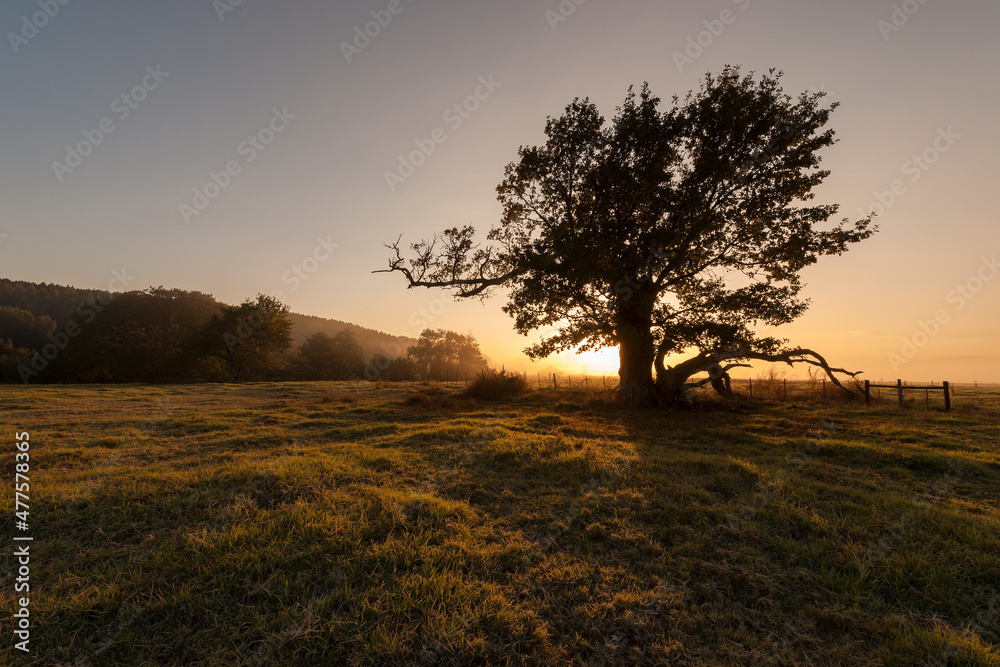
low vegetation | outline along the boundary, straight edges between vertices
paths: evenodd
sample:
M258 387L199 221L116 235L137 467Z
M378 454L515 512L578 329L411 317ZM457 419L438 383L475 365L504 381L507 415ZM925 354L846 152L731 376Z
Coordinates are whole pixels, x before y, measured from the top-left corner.
M483 403L445 385L321 382L247 385L5 387L0 394L9 443L14 430L31 432L32 635L30 656L13 651L10 636L0 648L3 663L50 665L569 665L1000 665L1000 392L980 392L979 401L957 400L955 410L807 403L700 403L684 412L630 411L587 392L531 391L502 403ZM0 588L0 607L15 609L10 560ZM14 510L9 484L1 508L11 518Z
M470 397L488 401L508 400L521 395L528 389L528 382L524 374L505 370L487 369L478 373L472 384L466 389L465 394Z

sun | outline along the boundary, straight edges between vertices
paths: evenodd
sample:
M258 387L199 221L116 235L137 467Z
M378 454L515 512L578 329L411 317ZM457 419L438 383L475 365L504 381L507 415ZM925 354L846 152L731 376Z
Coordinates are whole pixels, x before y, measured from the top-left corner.
M576 353L567 353L566 361L579 368L581 372L585 369L588 373L596 375L613 374L618 373L620 362L618 347L610 347L599 350Z

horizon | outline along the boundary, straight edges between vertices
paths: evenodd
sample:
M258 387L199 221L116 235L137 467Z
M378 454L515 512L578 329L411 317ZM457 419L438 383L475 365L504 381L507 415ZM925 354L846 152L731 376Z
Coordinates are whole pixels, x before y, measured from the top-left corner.
M39 0L16 1L0 10L6 42L0 75L10 93L0 103L6 126L0 170L10 209L0 225L0 273L5 278L102 290L117 272L133 275L123 292L158 284L210 294L226 304L279 290L292 311L416 339L423 327L472 333L496 367L612 375L617 372L617 350L531 362L520 351L539 338L516 335L500 294L484 302L456 302L442 290L408 290L398 275L371 274L387 265L385 243L417 241L445 228L473 223L480 237L501 218L495 189L520 146L540 144L546 116L558 116L575 97L589 97L609 119L630 87L648 81L664 107L730 62L751 71L783 70L786 93L823 89L839 106L830 119L840 143L821 153L830 175L815 202L842 206L835 219L878 212L879 233L840 256L827 257L802 272L811 309L773 333L824 355L832 365L878 377L990 384L1000 383L1000 289L996 216L988 184L1000 132L992 117L1000 94L988 84L1000 49L988 32L1000 20L1000 6L964 0L947 6L852 2L835 6L737 0L672 8L652 1L559 3L442 3L432 6L384 0L348 7L186 1L168 8L148 4L68 3L35 22Z

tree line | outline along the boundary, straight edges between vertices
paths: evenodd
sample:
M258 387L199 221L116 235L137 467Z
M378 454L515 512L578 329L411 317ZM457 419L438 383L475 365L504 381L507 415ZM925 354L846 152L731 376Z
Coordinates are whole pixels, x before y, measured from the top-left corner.
M68 287L0 280L0 382L52 383L59 382L124 382L165 383L268 380L392 380L445 379L484 369L488 364L473 336L449 331L427 329L404 355L367 354L350 327L332 334L321 331L310 334L299 346L294 345L292 316L287 306L271 296L260 295L236 305L221 304L208 294L160 287L122 293L78 290Z

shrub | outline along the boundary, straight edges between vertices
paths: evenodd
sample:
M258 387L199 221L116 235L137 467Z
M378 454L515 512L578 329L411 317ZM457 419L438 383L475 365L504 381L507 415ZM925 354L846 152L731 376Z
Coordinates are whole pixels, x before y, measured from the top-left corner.
M486 369L477 374L476 378L464 393L470 397L483 400L504 400L520 395L528 389L528 381L524 375L507 371L503 368L498 371L494 369Z

